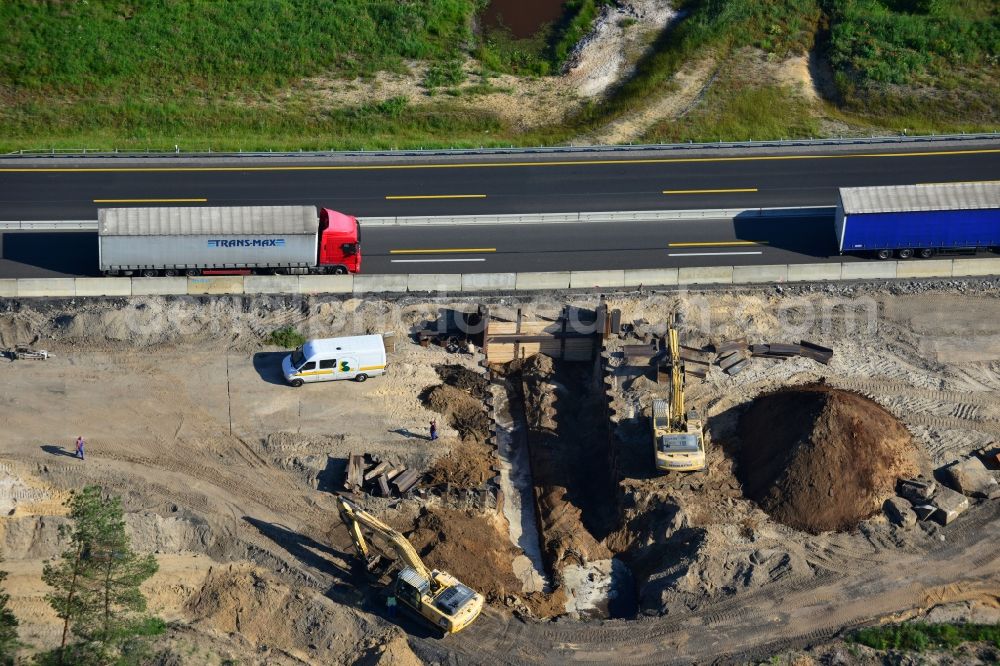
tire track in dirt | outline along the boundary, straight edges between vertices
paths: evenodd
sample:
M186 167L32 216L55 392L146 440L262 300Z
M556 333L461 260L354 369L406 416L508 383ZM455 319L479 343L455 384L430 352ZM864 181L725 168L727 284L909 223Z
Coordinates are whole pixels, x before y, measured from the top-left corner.
M521 646L519 663L563 663L567 661L590 661L613 645L617 663L644 663L651 654L662 660L660 649L670 645L675 650L667 663L686 663L719 657L713 649L721 643L740 646L722 659L737 661L762 657L837 635L846 627L852 627L893 612L922 607L929 592L952 584L951 599L971 598L995 587L1000 573L995 545L1000 534L998 501L976 505L946 532L948 540L921 553L903 553L883 563L861 568L861 573L845 580L842 574L831 572L802 583L748 593L676 619L588 624L568 622L554 626L526 624L518 620L487 616L461 634L435 648L460 653L474 663L487 663L489 653L506 654L516 645ZM784 611L788 607L802 610L794 618ZM415 646L421 651L424 643L418 640ZM792 635L775 638L783 631Z

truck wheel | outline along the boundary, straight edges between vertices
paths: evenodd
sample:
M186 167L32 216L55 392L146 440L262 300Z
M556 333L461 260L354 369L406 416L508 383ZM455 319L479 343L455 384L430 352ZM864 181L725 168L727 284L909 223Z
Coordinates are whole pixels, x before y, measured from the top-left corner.
M898 257L901 259L908 259L912 258L913 254L913 249L902 249L898 251Z
M362 383L366 381L368 377L365 373L361 373L355 376L355 381Z
M189 277L196 277L200 275L201 271L196 268L185 269L185 275Z
M178 272L174 269L167 269L163 271L163 275L166 277L176 277Z
M925 259L931 258L934 254L933 249L927 248L919 250L918 255L920 258Z
M289 382L291 386L296 388L301 387L304 383L302 379L296 378L297 379L293 379Z
M891 250L884 249L877 251L876 256L879 260L886 260L891 258L892 254Z
M333 274L338 275L343 275L348 273L347 268L343 266L336 266L332 271Z
M158 277L158 271L151 269L145 269L141 271L141 276L147 278L154 277Z

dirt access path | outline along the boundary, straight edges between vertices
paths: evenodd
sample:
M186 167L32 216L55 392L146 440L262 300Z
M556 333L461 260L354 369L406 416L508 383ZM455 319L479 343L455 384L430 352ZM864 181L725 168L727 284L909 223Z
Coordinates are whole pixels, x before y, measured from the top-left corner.
M846 585L841 574L832 573L820 576L799 587L772 586L755 593L732 597L693 614L670 618L596 624L561 622L556 625L526 624L490 611L473 626L445 642L415 641L415 652L427 661L451 659L454 663L562 664L568 661L594 663L679 663L753 660L836 635L843 629L879 617L948 602L971 600L997 593L997 577L1000 573L1000 507L995 501L974 507L948 534L948 539L932 552L921 554L902 553L882 565L866 566Z

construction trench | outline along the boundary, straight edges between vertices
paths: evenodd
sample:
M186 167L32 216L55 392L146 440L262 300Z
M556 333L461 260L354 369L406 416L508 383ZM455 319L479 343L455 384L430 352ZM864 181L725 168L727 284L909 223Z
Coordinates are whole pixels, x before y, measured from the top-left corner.
M1000 284L956 292L943 285L926 293L888 293L875 286L842 295L830 324L791 335L773 311L808 312L822 296L810 291L619 295L602 302L582 295L563 302L519 303L500 298L478 306L411 296L400 300L158 299L22 303L0 310L0 347L28 346L52 353L45 359L1 361L0 464L0 538L13 603L33 644L58 642L58 621L44 612L41 565L62 551L67 491L96 482L122 495L134 546L157 554L162 571L149 587L150 607L174 624L166 639L192 641L204 652L252 663L373 663L375 658L470 663L566 662L579 649L599 659L641 663L666 649L679 664L713 659L723 638L733 660L752 660L826 641L847 626L948 604L995 604L997 584L997 441L1000 437ZM385 617L385 592L355 573L352 545L330 498L343 491L407 537L427 566L446 570L486 597L487 609L472 626L442 641L428 635L411 619ZM269 332L287 324L317 337L377 331L395 334L389 377L290 389L275 370L286 351L262 343ZM664 474L653 471L649 405L670 391L662 376L662 342L677 312L684 353L693 359L687 397L704 418L708 465L705 472ZM488 318L488 330L470 335L474 354L451 327L460 312ZM872 300L878 304L878 327L868 331L850 319ZM80 433L89 440L85 464L59 452ZM912 572L925 570L934 582L915 586ZM431 441L426 427L433 417L441 435Z

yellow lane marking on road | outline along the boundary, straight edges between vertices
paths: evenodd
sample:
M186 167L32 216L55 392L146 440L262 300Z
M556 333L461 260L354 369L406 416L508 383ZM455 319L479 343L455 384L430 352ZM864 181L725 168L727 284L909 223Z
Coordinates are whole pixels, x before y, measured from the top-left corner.
M483 199L488 196L484 194L458 194L456 195L389 195L385 196L385 200L405 200L438 199Z
M496 248L449 248L447 249L400 249L390 250L390 254L433 254L456 253L491 253L496 252Z
M669 195L690 194L723 193L750 193L757 192L758 188L731 188L727 189L705 189L683 190L666 190L661 193Z
M207 198L171 198L167 199L94 199L93 203L202 203L207 202Z
M720 241L718 242L685 242L669 243L667 247L674 248L697 247L713 247L736 246L752 246L767 245L769 241Z
M760 156L734 157L674 158L657 158L622 160L572 160L525 162L483 162L377 165L268 166L198 167L95 167L73 168L0 168L0 173L147 172L249 172L256 171L269 172L292 171L353 171L478 168L600 165L621 165L771 161L870 158L916 157L989 154L1000 153L1000 149L980 149L976 150L930 151L897 153L870 153L848 154Z

